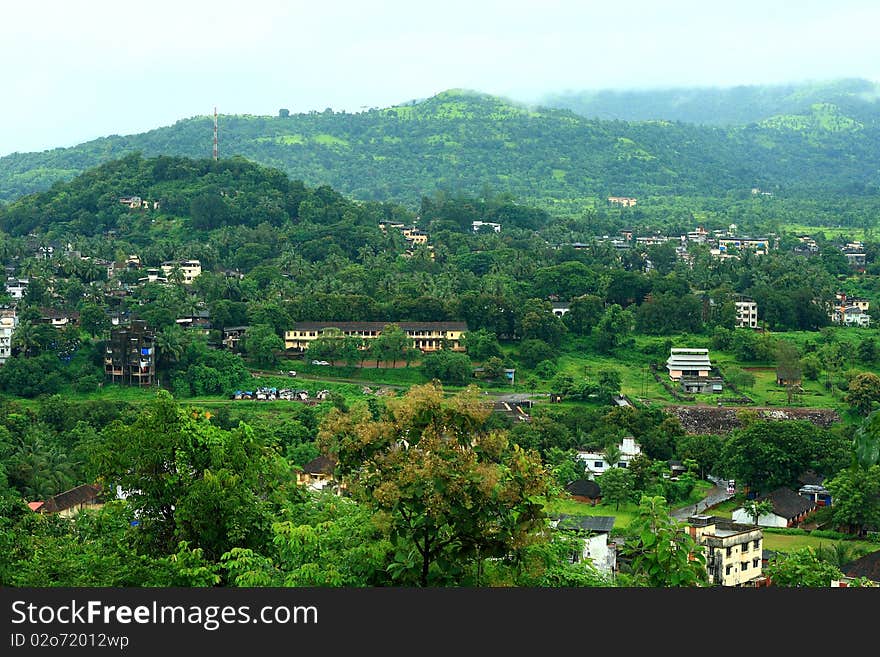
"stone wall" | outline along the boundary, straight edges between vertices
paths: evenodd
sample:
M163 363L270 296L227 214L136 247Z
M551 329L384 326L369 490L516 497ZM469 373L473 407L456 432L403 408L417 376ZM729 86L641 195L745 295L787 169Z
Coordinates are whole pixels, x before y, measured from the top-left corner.
M668 406L666 411L678 418L687 433L696 434L723 434L742 426L740 415L744 413L751 413L764 420L806 420L826 429L841 419L834 409L808 408L737 408L706 406Z

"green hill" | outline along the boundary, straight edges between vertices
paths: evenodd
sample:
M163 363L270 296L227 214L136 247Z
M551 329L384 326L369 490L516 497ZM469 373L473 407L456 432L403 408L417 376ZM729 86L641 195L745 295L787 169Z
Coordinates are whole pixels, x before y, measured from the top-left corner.
M854 194L876 191L880 184L880 130L877 123L823 104L819 119L811 105L799 120L795 115L740 127L701 126L669 121L624 122L588 119L567 110L528 107L495 97L456 89L415 103L354 114L328 111L281 116L222 115L220 119L220 156L239 155L263 165L274 167L311 186L328 185L350 197L367 200L393 200L416 208L421 197L440 190L452 193L478 194L487 188L545 208L581 208L607 196L695 195L712 196L746 193L754 186L794 196L828 192ZM70 148L0 157L0 199L8 200L42 189L101 163L139 150L144 156L171 155L198 158L210 156L212 144L212 117L198 116L141 134L101 138ZM813 127L833 124L837 128L817 131Z

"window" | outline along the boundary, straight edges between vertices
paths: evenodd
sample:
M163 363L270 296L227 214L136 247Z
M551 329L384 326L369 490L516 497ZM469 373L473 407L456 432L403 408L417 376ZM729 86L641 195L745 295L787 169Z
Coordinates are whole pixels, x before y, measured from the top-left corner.
M727 565L725 569L725 575L730 575L732 566L731 565Z
M732 555L732 547L727 547L726 550L726 554L728 557Z
M619 468L626 468L627 466L626 462L625 462L622 461L617 464Z
M745 572L748 568L749 567L749 563L746 561L742 562L741 563L740 571L742 572Z
M759 558L753 558L752 563L752 564L754 568L758 568L759 564Z
M594 463L594 467L597 468L603 468L603 461L595 461Z
M760 539L757 539L753 541L753 549L756 550L760 549L760 543L761 543Z

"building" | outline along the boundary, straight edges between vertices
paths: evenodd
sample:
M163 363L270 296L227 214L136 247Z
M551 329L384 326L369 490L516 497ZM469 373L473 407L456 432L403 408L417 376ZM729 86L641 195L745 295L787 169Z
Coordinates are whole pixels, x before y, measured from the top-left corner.
M566 491L572 498L578 501L588 503L594 506L600 501L602 496L599 484L593 480L589 479L580 479L570 482L564 487Z
M622 197L612 196L607 198L608 203L622 206L627 207L635 206L637 202L637 199L632 197Z
M561 318L570 311L570 304L567 302L563 302L553 301L552 304L552 310L553 314L560 318Z
M846 258L849 264L855 271L864 272L866 265L866 254L863 248L848 246L842 249L843 254Z
M556 529L570 533L578 537L583 544L580 553L572 554L570 558L572 562L591 561L598 571L605 575L613 575L617 570L616 548L613 544L609 545L609 537L614 525L615 516L574 516L562 514L551 520L550 525Z
M736 315L735 326L738 328L747 328L758 329L758 309L757 304L754 300L747 297L739 297L735 302Z
M705 551L706 565L710 583L715 586L742 587L766 585L767 581L763 573L762 549L763 531L755 525L738 523L714 516L695 515L688 518L686 530Z
M171 279L174 272L179 269L181 277L181 282L185 285L191 285L194 279L200 275L202 271L200 261L196 259L176 261L167 261L160 264L165 277Z
M757 525L769 527L791 527L796 526L806 518L818 505L814 498L802 495L788 488L778 488L768 494L757 497L756 502L769 501L772 507L772 512L758 516ZM754 519L745 507L740 507L731 513L732 521L752 523Z
M693 378L700 377L708 377L712 367L708 354L708 349L702 348L672 348L671 353L666 363L670 378L674 381L678 381L683 377Z
M238 351L239 343L249 327L247 326L234 326L230 327L224 327L223 332L222 343L224 347L232 351Z
M631 460L642 453L640 445L635 440L633 436L624 437L618 447L620 453L618 462L611 464L605 458L605 454L597 452L582 450L578 450L577 457L585 462L587 474L592 477L600 475L612 467L619 467L626 468Z
M338 329L342 336L351 336L367 340L374 339L379 336L386 326L397 324L412 341L412 346L424 352L438 351L444 347L454 351L465 351L460 339L468 329L466 323L461 322L298 322L284 334L285 349L301 352L307 350L310 342L321 337L325 337L331 333L324 333L328 329Z
M757 255L762 255L766 254L769 248L769 240L764 238L730 237L718 238L718 248L722 253L726 253L733 249L741 250L746 249L752 249Z
M74 310L59 310L51 308L39 308L40 312L39 323L48 324L57 328L62 328L69 325L78 325L80 316L79 312Z
M474 232L479 232L482 227L490 227L496 233L501 233L501 223L485 222L478 220L474 220L472 223L472 228Z
M44 501L29 502L28 506L34 511L40 513L54 513L67 518L72 517L84 509L100 509L104 504L102 489L99 485L84 484L50 497Z
M138 277L138 284L156 283L163 284L168 284L168 279L164 274L164 270L160 268L148 268L145 270L146 276Z
M297 473L297 483L316 491L322 490L326 487L335 485L334 475L336 463L331 459L325 456L321 455L303 466L301 471Z
M12 337L18 325L18 318L14 309L0 309L0 365L3 365L12 354Z
M105 374L114 382L128 385L149 386L156 383L155 365L157 356L155 341L155 333L147 327L146 322L142 320L131 320L130 325L116 327L111 330L105 349Z
M709 232L702 227L698 227L697 229L687 232L686 237L687 242L704 243L708 242Z
M8 277L5 284L7 293L11 296L13 300L21 300L26 292L29 284L29 278L22 278Z

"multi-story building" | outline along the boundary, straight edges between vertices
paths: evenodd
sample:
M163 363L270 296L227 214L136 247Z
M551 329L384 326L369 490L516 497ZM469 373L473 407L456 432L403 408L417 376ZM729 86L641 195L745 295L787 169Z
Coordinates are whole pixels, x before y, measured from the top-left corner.
M12 337L18 324L18 319L14 310L10 309L2 309L0 312L0 365L4 364L7 359L12 356Z
M739 328L750 328L754 329L758 328L758 309L757 304L754 300L747 297L738 297L735 303L736 315L735 326Z
M239 343L249 327L247 326L232 326L223 328L222 343L224 347L232 351L238 351Z
M115 383L122 383L128 385L149 386L156 383L155 365L157 356L155 332L149 328L144 320L132 320L128 326L113 327L105 348L105 374Z
M766 254L769 247L769 240L765 238L724 237L718 239L718 249L722 252L727 252L734 248L738 250L749 249L753 250L756 254L761 255Z
M202 271L200 261L196 259L176 261L166 261L161 264L161 268L166 278L171 278L173 272L179 269L181 276L181 282L186 285L191 285L194 279L200 275Z
M666 365L670 377L673 381L677 381L684 377L708 377L712 367L708 354L708 349L702 348L672 348L670 356L667 360Z
M733 522L716 516L695 515L688 517L686 530L695 541L704 547L709 581L712 585L733 587L760 586L767 583L762 571L762 556L763 532L759 526Z
M830 315L832 322L849 326L854 326L865 327L870 326L871 318L868 312L870 305L869 299L857 297L849 297L844 293L838 292L836 296L835 304L832 308Z
M7 293L15 300L18 300L22 299L27 290L30 280L27 278L22 278L8 277L5 284Z
M612 196L607 199L610 204L614 204L619 205L626 207L630 207L636 205L638 199L631 197L620 197Z
M465 322L297 322L291 330L285 331L285 350L306 351L310 342L326 335L323 331L333 328L338 329L343 336L352 336L366 340L374 339L379 336L384 328L391 324L395 324L401 328L412 341L412 346L426 352L437 351L444 348L444 344L453 351L464 351L460 337L468 330Z

